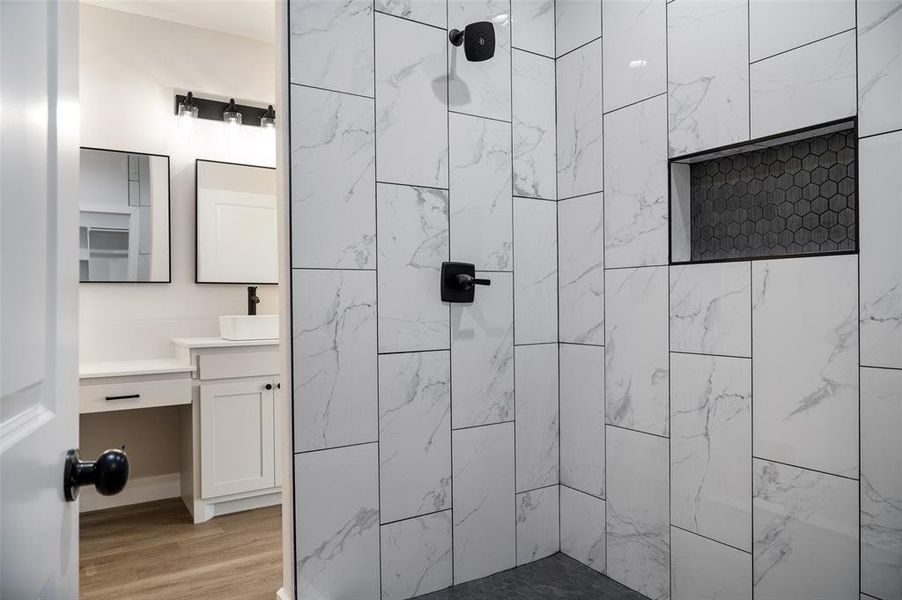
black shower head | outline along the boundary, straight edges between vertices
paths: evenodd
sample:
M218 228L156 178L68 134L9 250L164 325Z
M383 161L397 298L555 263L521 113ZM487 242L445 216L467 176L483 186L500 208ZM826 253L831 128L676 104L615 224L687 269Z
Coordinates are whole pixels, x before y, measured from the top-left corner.
M454 46L464 45L465 55L468 61L477 62L488 60L494 56L495 46L495 37L493 22L483 21L466 25L464 32L453 28L449 34L449 39Z

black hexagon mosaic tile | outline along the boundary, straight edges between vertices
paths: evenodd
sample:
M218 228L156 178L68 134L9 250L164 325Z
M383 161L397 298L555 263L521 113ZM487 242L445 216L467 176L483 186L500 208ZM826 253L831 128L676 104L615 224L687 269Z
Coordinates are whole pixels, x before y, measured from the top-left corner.
M753 258L849 251L857 250L856 137L854 128L769 147L693 163L690 167L690 253L692 261Z
M646 600L645 596L625 587L560 552L549 557L480 579L456 585L446 589L417 597L417 600Z

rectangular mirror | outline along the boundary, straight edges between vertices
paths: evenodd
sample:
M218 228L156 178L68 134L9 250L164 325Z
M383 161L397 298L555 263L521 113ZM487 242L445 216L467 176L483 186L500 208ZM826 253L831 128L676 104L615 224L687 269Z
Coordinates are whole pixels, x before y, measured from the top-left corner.
M196 160L196 283L276 284L278 279L276 193L276 171L272 168L204 160Z
M80 148L79 226L79 269L81 282L170 282L170 215L169 156L91 148Z

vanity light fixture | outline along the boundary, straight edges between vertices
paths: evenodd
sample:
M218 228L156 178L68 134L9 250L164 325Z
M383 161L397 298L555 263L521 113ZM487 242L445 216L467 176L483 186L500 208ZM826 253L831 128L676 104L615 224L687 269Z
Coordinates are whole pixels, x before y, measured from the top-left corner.
M251 126L274 127L275 117L275 110L272 105L262 104L255 105L239 104L233 97L228 100L199 97L190 91L183 94L176 93L174 97L174 114L181 117L213 120L230 124Z
M182 101L178 103L177 108L178 117L189 118L198 118L199 108L194 103L193 93L189 91Z
M236 104L234 99L231 99L223 112L222 118L225 122L232 125L241 125L242 123L243 117Z
M276 119L275 111L272 105L269 105L267 109L261 117L260 122L260 126L264 128L271 129L275 129L275 117Z

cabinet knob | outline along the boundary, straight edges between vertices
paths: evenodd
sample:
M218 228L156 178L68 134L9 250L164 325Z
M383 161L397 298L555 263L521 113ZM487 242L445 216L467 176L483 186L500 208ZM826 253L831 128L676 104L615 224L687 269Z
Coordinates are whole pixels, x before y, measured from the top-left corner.
M276 389L281 389L281 385L280 382L276 384Z
M268 383L264 385L266 390L271 390L273 389L273 385L271 383Z

